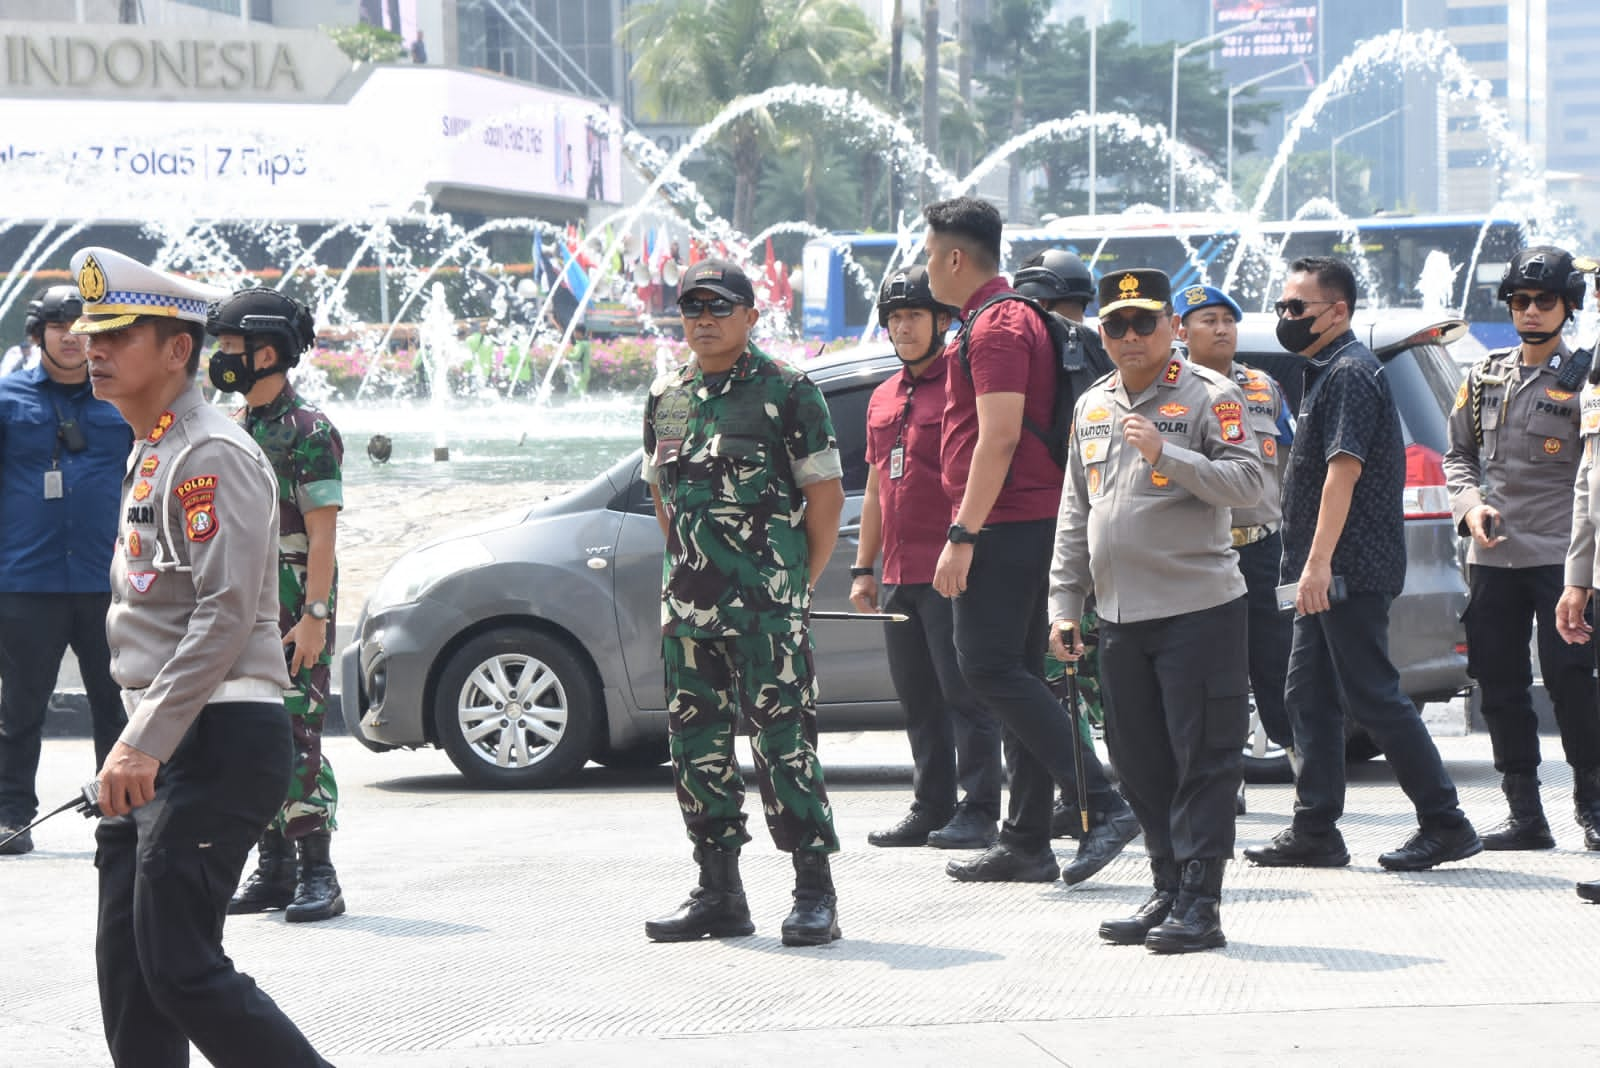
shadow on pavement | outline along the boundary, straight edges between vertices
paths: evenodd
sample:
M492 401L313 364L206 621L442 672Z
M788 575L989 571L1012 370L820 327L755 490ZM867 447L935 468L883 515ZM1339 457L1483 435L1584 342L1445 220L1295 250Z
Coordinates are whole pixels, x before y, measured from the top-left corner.
M721 940L723 945L752 953L823 958L877 963L895 971L936 971L977 963L1003 960L1004 954L966 949L955 949L920 943L905 943L851 939L848 932L848 916L840 921L846 932L842 939L826 946L806 947L785 947L778 938L755 936L749 938Z
M1230 939L1225 953L1252 962L1289 964L1300 966L1312 965L1322 971L1345 973L1375 973L1400 970L1444 963L1442 958L1383 953L1339 947L1299 945L1268 945L1245 943Z

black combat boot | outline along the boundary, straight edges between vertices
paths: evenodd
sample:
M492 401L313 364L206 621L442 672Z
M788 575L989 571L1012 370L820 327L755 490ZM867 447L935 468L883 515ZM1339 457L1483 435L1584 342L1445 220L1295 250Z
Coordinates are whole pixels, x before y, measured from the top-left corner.
M1553 849L1556 845L1543 811L1539 791L1539 781L1535 775L1523 773L1507 773L1503 777L1501 786L1509 805L1509 815L1507 819L1480 836L1484 849L1505 851Z
M299 852L298 882L295 888L292 901L285 910L285 921L293 923L321 921L343 914L346 908L335 870L329 858L331 832L325 829L300 838L297 843Z
M294 899L296 887L295 850L279 830L266 830L258 841L258 866L232 897L227 908L228 914L248 914L286 908Z
M1100 937L1110 943L1120 945L1142 945L1149 932L1166 920L1179 892L1180 878L1177 864L1172 857L1151 857L1150 861L1154 890L1145 903L1131 916L1102 922L1099 931Z
M739 850L721 850L699 844L693 853L700 869L699 884L680 908L669 917L645 922L646 936L657 942L676 942L697 940L704 937L720 938L752 935L755 929L744 892L738 866Z
M1600 880L1576 883L1576 891L1579 897L1588 902L1600 904Z
M1167 919L1148 933L1144 945L1152 951L1161 954L1185 953L1226 946L1226 940L1220 925L1220 896L1225 860L1221 858L1208 859L1190 859L1183 864L1179 894Z
M793 909L781 925L782 943L787 946L805 946L824 945L841 937L837 911L837 902L827 854L809 850L796 850L793 855L796 878Z
M1574 770L1574 786L1575 818L1584 831L1584 843L1587 850L1600 851L1600 767Z

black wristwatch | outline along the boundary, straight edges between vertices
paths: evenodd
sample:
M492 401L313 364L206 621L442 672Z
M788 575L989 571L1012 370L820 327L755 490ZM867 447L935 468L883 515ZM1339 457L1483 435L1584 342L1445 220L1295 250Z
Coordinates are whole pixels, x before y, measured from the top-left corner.
M978 539L978 533L970 532L959 523L952 523L947 532L947 540L953 544L975 544Z
M849 570L850 578L871 577L874 573L874 568L871 566L852 566Z

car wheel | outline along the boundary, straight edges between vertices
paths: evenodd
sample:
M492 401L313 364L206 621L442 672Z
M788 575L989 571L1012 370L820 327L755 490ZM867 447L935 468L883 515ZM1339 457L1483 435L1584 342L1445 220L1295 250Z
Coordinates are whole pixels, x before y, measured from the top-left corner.
M660 766L671 758L667 739L653 739L619 748L608 748L593 755L594 761L606 767L621 770L644 770Z
M588 669L564 642L549 635L523 628L503 628L474 637L452 656L440 678L434 709L436 733L452 762L474 786L502 789L551 787L584 765L591 754L599 713L598 689Z
M1294 782L1294 774L1287 752L1269 738L1262 724L1253 696L1251 698L1250 730L1244 749L1243 772L1245 782L1249 784L1281 784Z

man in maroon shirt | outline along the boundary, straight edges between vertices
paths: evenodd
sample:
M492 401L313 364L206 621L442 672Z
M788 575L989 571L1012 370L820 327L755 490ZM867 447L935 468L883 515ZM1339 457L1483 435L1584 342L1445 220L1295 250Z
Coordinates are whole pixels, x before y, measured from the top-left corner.
M972 862L948 864L946 873L962 881L1053 881L1059 870L1050 843L1055 780L1075 784L1072 724L1042 678L1048 626L1045 601L1064 475L1042 436L1025 428L1051 426L1057 377L1055 352L1042 317L1020 301L987 302L1012 290L998 271L1003 223L994 206L975 198L959 197L926 207L928 278L935 299L961 309L969 367L959 360L960 338L952 342L941 453L944 486L954 517L935 568L934 587L954 602L954 634L961 672L982 703L1005 725L1012 772L1010 807L996 844ZM1140 832L1136 818L1094 761L1085 763L1091 827L1062 877L1069 883L1082 882L1106 865Z
M949 506L940 477L940 439L948 364L943 345L954 311L933 298L924 267L915 266L892 273L883 285L876 308L902 363L902 371L878 385L868 404L866 457L869 467L850 600L860 612L878 612L880 590L872 567L882 548L883 606L909 618L885 629L889 671L906 718L914 766L912 807L895 826L868 834L871 845L982 849L995 842L1003 777L1000 724L971 693L956 663L951 602L932 588L934 568L947 534ZM966 797L957 803L958 786Z

